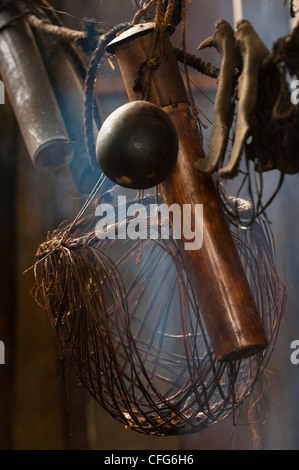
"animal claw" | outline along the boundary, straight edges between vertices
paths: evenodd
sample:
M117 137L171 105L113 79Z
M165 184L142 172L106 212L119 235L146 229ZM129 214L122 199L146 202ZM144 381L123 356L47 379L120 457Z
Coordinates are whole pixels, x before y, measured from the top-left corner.
M299 165L296 152L298 147L298 105L292 103L287 74L299 77L298 60L295 60L299 45L299 25L288 35L277 40L273 45L271 54L249 21L243 19L237 23L235 32L226 20L221 19L216 23L214 36L207 39L198 46L199 51L211 46L217 49L221 57L221 65L218 77L218 84L215 102L211 140L206 156L196 161L194 165L199 171L210 174L217 171L220 178L225 179L233 178L238 174L242 151L246 150L246 157L255 162L255 171L260 172L276 169L289 174L297 173ZM227 165L223 168L223 163L235 108L235 97L239 100L232 149ZM252 141L247 141L250 136Z
M197 51L202 50L209 47L215 47L215 40L214 36L213 36L206 39L198 46Z
M210 174L217 170L219 163L224 157L225 152L229 135L229 131L232 123L234 107L231 99L235 85L235 72L237 67L241 65L240 55L236 47L234 33L233 29L226 20L221 19L217 21L215 35L211 37L201 43L198 50L201 50L207 47L215 47L221 55L221 64L220 73L218 79L218 87L214 109L214 125L212 130L211 141L206 157L198 160L194 165L197 170Z
M237 23L236 34L236 43L242 57L243 69L238 81L238 88L239 102L235 133L235 137L231 154L228 165L219 171L219 178L231 178L236 176L244 143L249 135L253 113L257 103L259 70L263 61L269 53L268 49L260 38L251 24L248 20L241 20Z
M252 117L257 103L259 71L263 61L269 53L267 48L262 41L249 21L243 19L236 23L236 33L226 20L221 19L217 21L214 35L201 43L198 49L201 50L207 47L215 47L221 55L221 66L214 109L214 123L212 131L211 140L206 157L199 159L194 166L200 171L211 174L217 170L221 161L223 162L233 118L234 105L232 97L237 84L238 96L238 109L233 147L227 166L218 171L220 178L231 178L237 175L240 159L244 144L250 133ZM238 68L242 70L237 83L236 72Z

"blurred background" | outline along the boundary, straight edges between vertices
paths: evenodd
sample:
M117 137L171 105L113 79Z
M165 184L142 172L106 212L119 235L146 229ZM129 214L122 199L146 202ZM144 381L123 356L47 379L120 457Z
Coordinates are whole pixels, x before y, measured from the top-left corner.
M246 403L236 426L229 418L199 433L184 437L163 437L143 436L125 429L99 408L65 368L58 357L56 341L46 313L35 302L30 293L34 281L32 271L25 272L35 261L36 250L49 231L56 228L63 220L73 220L82 204L70 175L67 171L55 177L41 175L33 167L7 99L0 109L0 211L1 217L0 270L1 284L0 307L0 339L5 343L6 363L0 367L0 449L34 450L47 449L119 450L142 449L244 450L257 448L271 450L299 449L299 404L297 398L299 391L299 367L290 363L291 342L299 339L298 293L299 279L299 256L298 175L287 177L281 190L267 212L276 241L281 276L286 276L288 298L276 346L267 368L261 419L256 425L258 436L257 441L248 420ZM275 39L288 33L292 26L288 9L282 0L194 0L189 4L187 31L187 51L194 54L200 42L213 34L216 20L223 17L233 25L240 14L250 20L269 48ZM132 0L91 0L87 1L52 0L53 7L79 18L94 18L111 26L131 20L137 9ZM103 118L128 100L118 70L105 65L96 84ZM210 132L216 86L216 81L191 70L193 92L207 136ZM265 177L265 197L273 191L278 176L273 172ZM214 51L202 51L201 57L219 65L219 58ZM80 29L81 23L73 18L61 16L68 26ZM180 48L181 34L175 34L172 40Z

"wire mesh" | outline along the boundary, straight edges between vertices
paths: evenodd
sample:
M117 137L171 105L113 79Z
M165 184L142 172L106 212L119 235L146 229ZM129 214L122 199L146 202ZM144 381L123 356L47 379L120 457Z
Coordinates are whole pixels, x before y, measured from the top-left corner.
M95 400L114 418L129 428L142 433L160 435L193 433L239 410L262 374L275 342L284 302L284 288L276 272L274 246L270 228L264 219L257 219L248 230L240 230L237 224L229 224L259 309L269 340L269 347L262 353L240 361L221 363L216 360L174 238L119 239L118 234L133 220L129 218L121 222L113 220L106 225L115 229L116 238L100 240L95 229L97 221L93 205L93 212L70 226L62 227L49 236L48 241L41 245L37 254L39 260L35 267L36 285L36 298L40 298L49 315L58 339L60 356L68 361L81 383ZM144 195L142 201L146 208L158 201L156 195ZM227 198L224 202L231 219L235 204ZM238 201L243 207L248 210L245 201ZM117 187L109 195L117 194ZM102 201L103 194L96 201ZM147 227L150 222L146 216Z

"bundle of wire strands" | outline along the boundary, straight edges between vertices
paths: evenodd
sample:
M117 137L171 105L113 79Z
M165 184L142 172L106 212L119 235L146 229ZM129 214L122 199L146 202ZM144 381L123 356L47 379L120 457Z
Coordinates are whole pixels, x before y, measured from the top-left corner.
M283 309L285 291L276 271L274 245L270 229L266 221L259 217L247 230L240 230L234 212L238 205L238 212L250 217L251 205L245 201L232 201L225 196L224 202L232 233L260 313L270 344L263 352L246 359L225 363L216 360L203 324L175 239L159 236L155 238L137 239L118 237L132 221L131 216L116 222L114 216L107 220L106 229L116 237L105 238L105 234L96 230L98 220L94 204L90 205L88 214L69 224L56 229L39 248L35 268L35 296L47 310L58 340L60 357L66 361L73 370L79 381L104 410L129 429L152 435L182 435L196 432L229 415L237 416L245 400L252 392L265 367L274 346ZM95 204L104 203L108 196L117 211L116 202L120 187L116 186L98 194ZM142 204L146 209L159 201L159 194L143 194ZM146 227L150 222L148 216L144 214Z

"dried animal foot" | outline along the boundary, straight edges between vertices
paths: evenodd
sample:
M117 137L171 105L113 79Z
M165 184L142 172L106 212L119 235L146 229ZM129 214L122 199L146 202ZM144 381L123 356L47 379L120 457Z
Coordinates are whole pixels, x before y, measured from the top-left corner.
M242 20L237 23L236 35L235 33L237 47L239 48L242 57L243 67L241 75L238 82L238 88L239 102L234 143L232 151L228 165L219 171L219 177L224 178L231 178L237 175L240 158L244 144L249 135L251 124L251 120L256 106L258 91L259 70L262 63L269 53L267 48L249 21Z
M221 19L216 22L216 31L213 37L209 38L199 45L198 51L208 47L215 47L221 55L221 67L218 79L218 87L214 109L214 124L211 137L211 143L206 157L200 159L195 163L195 167L199 170L206 173L212 173L217 170L220 162L224 157L230 130L232 123L234 107L232 97L235 86L236 76L235 71L241 64L241 58L236 46L234 32L228 21Z

